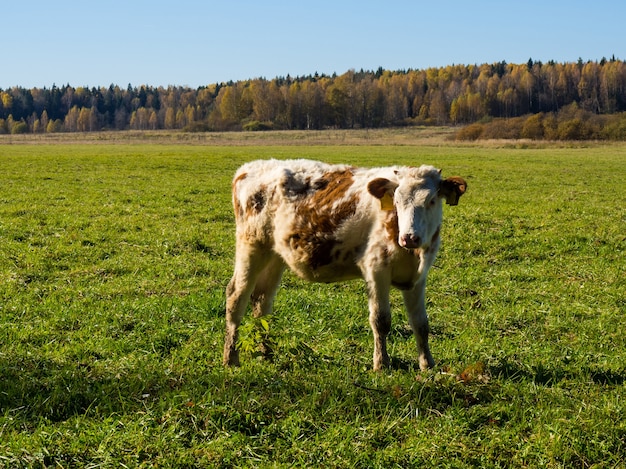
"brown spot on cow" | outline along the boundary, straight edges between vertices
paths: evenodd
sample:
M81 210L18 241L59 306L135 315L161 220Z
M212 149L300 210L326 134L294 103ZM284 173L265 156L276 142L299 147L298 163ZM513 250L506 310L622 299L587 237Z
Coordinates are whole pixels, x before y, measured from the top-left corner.
M342 170L344 171L327 172L319 179L313 182L312 186L313 192L310 203L320 211L331 207L337 200L341 200L345 195L354 182L353 174L351 170Z
M346 194L354 182L353 176L350 170L325 173L322 177L314 181L306 181L307 192L305 197L300 185L291 184L292 194L297 194L302 196L295 201L295 210L298 217L294 227L295 231L289 238L289 245L307 254L309 266L314 270L322 266L331 264L333 259L333 251L337 245L334 234L340 226L344 222L355 214L358 201L356 194L346 198ZM297 192L293 189L300 188Z
M266 192L267 188L265 186L261 186L261 188L251 196L248 200L246 208L246 212L248 216L260 213L266 205L267 200L267 196Z
M399 231L397 211L393 210L394 211L385 211L385 218L383 222L383 225L388 236L388 239L395 244L398 244Z

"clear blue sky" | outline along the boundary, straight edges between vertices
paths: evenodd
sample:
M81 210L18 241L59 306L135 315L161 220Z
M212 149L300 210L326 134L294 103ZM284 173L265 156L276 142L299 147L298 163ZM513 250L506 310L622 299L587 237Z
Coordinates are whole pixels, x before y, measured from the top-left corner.
M95 2L83 0L30 0L23 2L11 0L1 7L0 89L21 86L27 88L69 84L73 86L181 85L195 87L213 83L260 77L295 76L316 73L341 74L350 69L420 69L456 64L475 64L499 62L524 63L531 57L535 60L565 62L615 57L626 60L626 2L619 0L530 0L511 2L504 0L447 1L341 0L293 1L275 0L176 0L114 0Z

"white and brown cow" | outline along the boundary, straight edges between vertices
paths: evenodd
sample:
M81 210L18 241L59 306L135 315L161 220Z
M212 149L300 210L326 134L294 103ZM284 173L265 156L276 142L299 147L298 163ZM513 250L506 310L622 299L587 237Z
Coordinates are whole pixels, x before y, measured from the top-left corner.
M238 328L250 300L256 317L269 313L284 270L287 266L302 279L317 282L333 282L363 278L367 285L369 295L369 320L374 336L373 369L378 370L390 364L385 341L391 325L389 294L392 286L402 290L409 322L417 342L420 369L425 369L434 365L428 344L428 319L425 307L425 289L427 273L433 263L440 244L440 231L442 220L442 199L454 206L466 189L466 182L460 177L442 178L439 170L431 166L409 167L395 166L369 169L304 160L262 160L245 164L236 172L233 182L233 202L236 219L236 257L234 274L227 288L224 365L239 365L239 355L236 345Z

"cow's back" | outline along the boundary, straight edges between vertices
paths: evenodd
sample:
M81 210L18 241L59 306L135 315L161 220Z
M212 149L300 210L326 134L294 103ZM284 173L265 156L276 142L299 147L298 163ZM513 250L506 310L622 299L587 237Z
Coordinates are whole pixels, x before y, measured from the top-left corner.
M362 272L357 264L364 252L375 217L372 208L372 199L366 191L369 170L363 170L344 165L333 165L307 160L268 160L252 162L242 166L235 176L233 184L233 201L237 218L238 240L242 234L247 241L264 245L278 253L292 270L304 279L327 282L360 277Z

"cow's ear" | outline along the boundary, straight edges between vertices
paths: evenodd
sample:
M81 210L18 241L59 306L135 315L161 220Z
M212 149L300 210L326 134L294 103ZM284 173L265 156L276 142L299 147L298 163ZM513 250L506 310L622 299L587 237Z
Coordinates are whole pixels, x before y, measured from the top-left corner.
M380 200L382 210L394 210L393 196L398 184L385 178L376 178L369 182L367 187L369 193Z
M462 195L466 192L467 188L467 184L465 180L458 176L453 176L441 181L439 189L439 195L446 199L446 203L450 205L457 205L460 197Z

